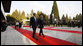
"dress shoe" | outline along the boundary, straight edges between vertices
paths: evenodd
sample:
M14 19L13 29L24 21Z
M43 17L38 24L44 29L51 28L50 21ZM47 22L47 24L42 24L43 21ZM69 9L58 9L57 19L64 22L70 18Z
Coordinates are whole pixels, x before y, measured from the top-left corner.
M45 37L44 34L43 35L42 33L43 37Z
M33 37L35 40L39 40L37 38Z
M41 36L41 34L38 35Z
M36 37L35 40L38 40Z

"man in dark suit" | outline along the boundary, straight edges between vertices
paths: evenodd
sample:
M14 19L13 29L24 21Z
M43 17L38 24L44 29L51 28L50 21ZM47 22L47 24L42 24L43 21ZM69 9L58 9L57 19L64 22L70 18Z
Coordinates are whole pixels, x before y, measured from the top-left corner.
M37 23L36 13L33 13L33 17L30 18L30 26L32 26L33 32L33 39L34 37L37 41L38 40L36 34L36 28L38 24Z
M43 30L42 30L44 27L44 23L43 14L40 14L40 18L38 19L38 23L40 30L39 35L41 36L42 33L43 37L45 37L43 33Z

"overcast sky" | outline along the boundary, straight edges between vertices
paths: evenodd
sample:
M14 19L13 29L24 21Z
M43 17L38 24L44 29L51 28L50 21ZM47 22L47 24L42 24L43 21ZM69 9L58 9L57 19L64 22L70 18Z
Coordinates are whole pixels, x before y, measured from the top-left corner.
M14 11L15 11L16 8L19 12L20 9L21 13L23 11L25 11L25 14L28 14L26 13L30 14L32 9L33 9L36 14L38 12L36 11L41 11L46 14L49 15L50 15L52 9L53 1L12 1L10 12L10 14ZM68 16L74 17L74 15L75 17L77 13L82 13L82 1L57 1L57 2L59 13L60 19L64 13L65 15L68 14Z

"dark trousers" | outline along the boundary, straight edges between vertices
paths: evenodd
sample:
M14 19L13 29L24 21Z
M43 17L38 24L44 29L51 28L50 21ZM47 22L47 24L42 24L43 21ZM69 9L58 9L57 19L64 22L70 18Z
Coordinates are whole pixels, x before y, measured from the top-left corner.
M44 28L40 28L40 33L38 34L41 34L41 32L43 36L43 31L42 29Z
M32 27L33 31L33 38L37 38L36 35L36 27Z
M21 25L19 25L19 28L21 28Z
M15 25L15 29L18 28L19 25Z

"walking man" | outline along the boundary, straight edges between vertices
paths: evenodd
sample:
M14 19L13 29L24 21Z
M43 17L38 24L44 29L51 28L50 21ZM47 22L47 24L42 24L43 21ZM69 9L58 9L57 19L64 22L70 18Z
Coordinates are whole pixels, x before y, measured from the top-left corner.
M30 18L30 26L32 27L33 31L33 39L34 37L37 41L38 40L36 34L36 28L38 24L37 23L36 13L33 13L33 17Z

